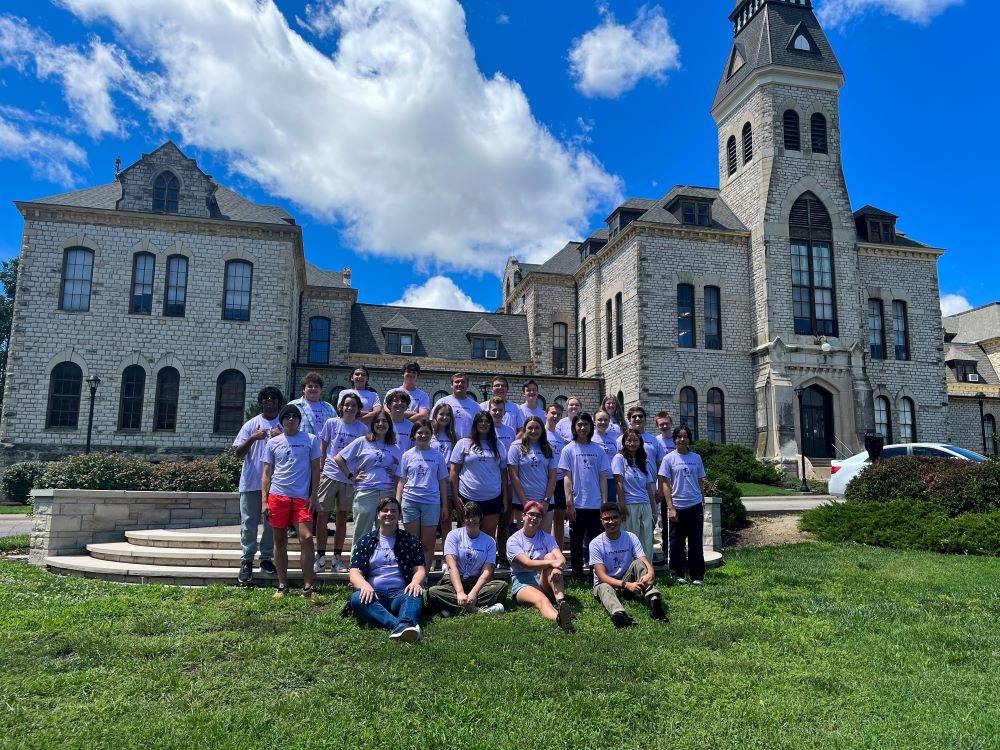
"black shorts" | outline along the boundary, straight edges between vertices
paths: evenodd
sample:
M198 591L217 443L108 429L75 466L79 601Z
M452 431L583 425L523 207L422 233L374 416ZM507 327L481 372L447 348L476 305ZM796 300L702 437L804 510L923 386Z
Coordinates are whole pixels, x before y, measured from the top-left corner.
M555 487L554 498L555 502L554 505L555 509L567 509L564 484L562 479L558 479Z
M499 515L503 513L503 499L501 494L495 498L485 501L473 500L479 509L482 516ZM469 499L460 496L462 503L469 502Z

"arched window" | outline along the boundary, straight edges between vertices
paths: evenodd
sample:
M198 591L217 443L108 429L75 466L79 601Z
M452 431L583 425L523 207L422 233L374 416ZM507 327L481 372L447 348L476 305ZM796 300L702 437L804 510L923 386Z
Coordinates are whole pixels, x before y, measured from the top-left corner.
M152 210L155 212L178 213L178 204L179 182L177 177L170 171L165 171L154 180Z
M985 434L985 444L984 449L988 455L992 456L997 454L997 434L995 417L991 414L985 414L984 419L983 427Z
M812 151L815 153L828 153L827 124L825 116L820 113L814 113L811 117L811 139Z
M585 318L580 319L580 369L581 373L586 371L588 369L587 354L587 322Z
M57 364L51 372L46 417L46 428L76 428L78 424L79 411L83 377L82 369L76 363L67 361Z
M885 347L884 322L884 313L882 300L877 298L870 298L868 301L869 315L869 337L870 355L872 359L882 360L886 358Z
M167 317L181 317L185 316L186 300L186 287L188 271L188 258L182 255L170 255L167 260L167 269L165 286L163 315Z
M677 285L677 323L678 347L687 348L696 348L695 309L694 286L686 283Z
M892 303L893 317L895 360L906 361L910 359L910 354L908 332L908 325L907 302L895 299Z
M92 281L94 253L90 249L83 247L71 247L64 250L63 267L59 306L61 310L72 311L89 311Z
M886 445L892 443L893 439L891 417L891 410L888 398L880 396L875 399L875 429L877 433L884 437Z
M618 356L623 353L623 296L621 292L617 292L614 299L615 307L615 352Z
M731 176L736 173L738 165L737 149L737 145L735 136L731 136L727 142L727 161L728 175Z
M449 391L441 390L437 390L433 395L431 399L432 404L436 405L439 400L448 396L451 395Z
M243 424L244 416L246 381L244 375L236 370L226 370L219 375L217 382L214 424L214 432L228 434L236 433Z
M724 395L720 389L713 388L708 391L707 398L707 415L708 439L714 442L721 443L725 443L725 428Z
M139 365L134 364L127 367L123 372L121 384L118 424L118 430L141 430L141 422L144 394L146 371Z
M680 411L679 415L680 425L689 427L695 440L697 440L697 393L692 387L683 387L680 392Z
M312 317L309 321L308 363L313 364L328 364L329 360L330 339L330 319L325 317Z
M753 154L753 145L752 126L748 121L743 127L742 132L743 158L743 163L746 164L752 160Z
M568 351L568 326L564 323L554 323L552 336L553 340L552 358L552 364L553 374L560 375L565 375L567 371Z
M177 369L168 366L160 369L157 375L154 412L154 430L176 431L179 396L179 385L180 377Z
M801 151L800 120L798 113L793 109L789 109L784 112L783 119L783 133L784 149L792 151Z
M721 295L719 287L707 285L704 289L704 297L705 347L709 349L722 350L721 324Z
M225 264L225 282L223 319L246 321L250 319L250 307L253 267L250 262L241 260L231 260Z
M899 403L899 418L898 418L900 442L905 443L915 442L916 437L914 401L907 397L903 397Z
M828 211L814 194L807 192L798 198L791 209L789 223L792 269L794 328L795 334L837 336L837 326L832 251L832 223Z
M618 404L617 418L619 426L624 424L625 409L624 398L623 393L620 389L616 395L616 397Z
M613 307L611 299L607 299L605 307L605 327L606 349L606 359L610 359L614 356L613 343L613 328L612 311Z
M134 253L133 262L131 292L128 311L132 314L151 314L153 285L155 265L155 256L148 252Z
M553 402L559 405L563 410L565 412L566 403L568 399L568 397L564 395L560 395L555 398Z

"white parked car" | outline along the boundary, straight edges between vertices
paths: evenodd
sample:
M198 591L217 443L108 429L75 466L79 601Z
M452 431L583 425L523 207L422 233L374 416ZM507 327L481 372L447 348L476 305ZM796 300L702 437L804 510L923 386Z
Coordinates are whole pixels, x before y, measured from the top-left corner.
M983 455L954 445L938 443L889 444L882 449L881 458L887 458L906 455L940 457L981 462L988 460ZM867 450L844 460L831 460L831 477L829 481L829 494L836 496L844 496L848 484L870 464Z

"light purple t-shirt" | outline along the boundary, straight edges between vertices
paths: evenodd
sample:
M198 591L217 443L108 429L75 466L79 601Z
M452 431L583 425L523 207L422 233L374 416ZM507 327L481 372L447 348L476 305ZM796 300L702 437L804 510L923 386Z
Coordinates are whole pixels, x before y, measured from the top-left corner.
M606 532L601 534L592 540L589 545L589 562L592 567L598 564L604 565L606 574L615 579L622 579L634 560L640 558L645 555L641 542L635 534L622 530L617 540L612 540L608 537ZM594 587L600 583L595 569L594 578Z
M271 494L288 496L292 498L305 499L309 497L311 478L311 461L321 457L321 448L319 439L303 431L299 431L294 436L278 435L268 440L265 448L264 463L274 464L270 488Z
M395 475L404 479L403 500L407 501L439 505L441 501L440 481L447 479L448 473L447 466L439 451L432 447L423 452L416 445L404 452Z
M506 553L511 566L511 570L513 574L535 571L516 561L516 556L522 554L531 560L538 560L543 558L558 546L554 538L549 534L540 529L536 531L533 537L527 537L522 529L509 537L506 544Z
M567 416L560 419L556 427L556 431L563 439L567 444L573 440L572 427L572 418Z
M558 463L561 453L567 442L561 435L554 431L546 429L547 438L550 445L552 446L555 457L557 461L557 480L562 480L565 472L561 469L558 468Z
M368 441L367 437L359 437L349 444L340 454L354 475L364 470L365 476L361 482L356 482L357 490L378 489L391 489L395 483L395 470L399 463L401 456L398 446L386 444L381 440Z
M506 456L510 447L516 439L516 433L514 429L502 423L500 426L495 426L498 441L500 445L501 452Z
M573 503L576 508L585 509L599 509L602 501L601 487L610 474L610 463L604 450L600 445L593 442L584 444L574 441L566 444L561 453L559 466L571 475L573 490Z
M498 456L488 449L481 451L475 448L470 438L462 438L456 443L449 462L460 465L460 475L459 490L462 497L469 500L482 501L492 500L501 495L501 471L507 467L507 457L502 453Z
M683 455L675 450L666 455L660 464L658 474L670 482L672 500L675 507L682 509L696 506L703 501L699 480L707 475L706 474L701 457L696 453L690 451Z
M399 423L393 422L393 428L396 438L396 445L400 450L401 454L406 452L414 444L410 436L413 423L405 419Z
M334 407L323 399L313 402L308 401L305 396L301 397L290 402L288 406L296 406L299 410L301 417L300 430L313 435L318 435L326 421L336 415Z
M320 433L320 439L328 444L323 470L323 475L331 478L336 481L345 483L350 481L340 470L335 461L335 457L354 440L367 434L369 428L358 419L349 424L345 422L339 416L327 420Z
M517 467L519 479L525 494L526 500L548 501L555 502L551 497L546 498L545 492L547 488L550 470L558 468L558 455L554 450L552 457L547 459L541 451L537 443L530 444L526 454L522 453L522 440L518 440L511 445L507 453L508 466ZM520 501L515 492L515 500Z
M397 559L394 552L396 536L386 537L380 533L377 547L369 562L368 572L371 586L378 591L394 590L404 588L406 584L402 577Z
M672 437L665 437L661 434L656 435L655 439L659 448L659 461L669 453L676 449L675 443Z
M244 456L239 485L239 492L252 492L261 490L262 466L267 440L254 441ZM233 447L237 447L245 442L254 433L259 429L263 429L268 432L275 427L281 427L278 419L269 420L260 415L256 415L243 425L233 443Z
M545 412L536 402L536 406L534 409L530 409L526 404L521 404L518 408L520 409L522 416L522 427L524 422L531 416L536 416L542 420L543 426L546 421L546 416Z
M432 438L430 443L431 447L436 449L441 455L447 467L450 462L451 454L454 446L446 434L443 432Z
M411 400L409 405L407 411L415 413L423 409L430 409L430 396L424 391L418 388L408 392L403 386L399 386L388 391L385 395L384 403L388 402L388 398L390 394L396 391L400 391L409 395Z
M510 428L516 433L523 425L525 417L523 415L521 410L518 405L509 400L505 400L505 413L502 420L503 424ZM482 411L488 412L490 407L489 400L485 400L479 404Z
M614 436L610 434L610 430L606 431L605 435L601 435L595 430L591 441L600 445L607 455L609 462L618 451Z
M339 408L341 402L346 394L355 394L362 400L362 412L368 412L372 411L374 407L382 405L378 393L372 390L367 390L359 391L355 389L345 389L340 392L338 396L338 400L337 404Z
M456 435L459 439L470 436L474 417L481 410L478 403L472 398L467 395L465 399L460 401L451 394L438 400L435 405L443 403L449 404L452 408Z
M455 556L460 577L464 579L469 578L478 578L485 565L496 565L497 545L493 537L483 532L479 533L474 539L469 537L468 532L463 526L449 532L444 542L443 554Z
M665 454L662 451L662 446L652 434L647 431L642 432L644 448L647 454L647 458L652 460L657 467ZM616 439L616 448L620 451L622 447L623 434Z
M647 487L651 484L655 485L657 475L655 465L652 459L647 457L646 474L637 466L629 466L627 460L623 454L619 453L612 458L611 466L613 475L623 477L626 503L636 505L650 502Z

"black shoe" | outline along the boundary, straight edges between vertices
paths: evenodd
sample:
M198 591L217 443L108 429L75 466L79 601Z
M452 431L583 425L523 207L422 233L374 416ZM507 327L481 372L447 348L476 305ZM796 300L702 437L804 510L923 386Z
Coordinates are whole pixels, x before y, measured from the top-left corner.
M564 598L558 605L557 624L562 630L568 633L573 632L574 628L572 623L573 619L573 614L569 604Z
M289 526L287 530L287 538L297 538L297 530L295 526Z
M248 562L242 562L240 568L238 579L238 583L245 585L250 583L252 579L252 564Z
M655 596L650 601L650 611L652 619L660 621L668 621L668 616L664 604L662 596Z
M276 575L276 568L272 560L268 559L260 561L260 568L262 572L271 575Z
M628 613L623 610L614 613L611 618L616 628L626 628L632 625L634 621L633 620Z

